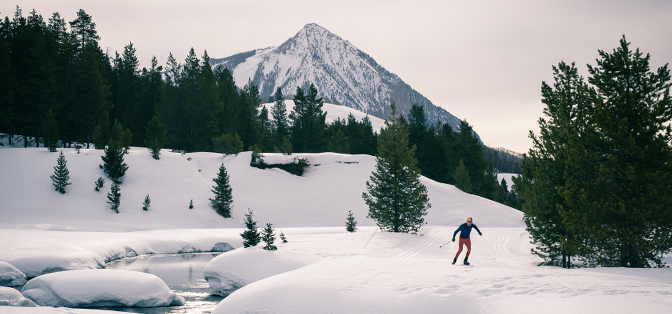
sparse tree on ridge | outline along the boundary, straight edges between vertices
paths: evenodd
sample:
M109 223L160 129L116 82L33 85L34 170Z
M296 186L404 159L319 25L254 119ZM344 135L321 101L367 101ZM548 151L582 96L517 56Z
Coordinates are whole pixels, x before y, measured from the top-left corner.
M266 244L263 248L265 250L277 250L277 248L274 244L275 238L274 230L271 223L267 223L267 224L266 228L264 228L261 235L262 239Z
M352 213L350 209L349 212L348 216L346 220L346 229L347 231L352 233L356 231L357 229L356 224L357 226L357 222L356 222Z
M256 223L252 218L253 214L252 210L248 209L248 213L245 214L245 225L246 229L240 234L243 239L243 246L245 247L256 246L261 240L261 236L257 228Z
M231 218L232 201L232 189L229 183L229 177L223 162L220 167L216 178L212 179L216 183L213 187L212 191L215 195L215 199L210 199L211 205L216 211L219 214L225 218Z
M366 185L368 193L364 192L362 196L369 208L368 218L374 219L381 230L395 232L417 233L425 222L424 218L430 205L426 187L419 180L420 175L416 167L416 161L413 155L416 147L408 148L408 131L399 123L398 112L393 100L391 106L392 110L390 118L385 121L386 128L382 130L378 140L378 152L376 160L376 168Z
M56 191L57 191L61 194L65 194L66 192L65 188L72 183L68 182L69 179L69 171L67 168L67 162L64 155L61 151L59 156L57 160L57 166L54 166L54 174L50 176L52 180L52 184L54 185Z

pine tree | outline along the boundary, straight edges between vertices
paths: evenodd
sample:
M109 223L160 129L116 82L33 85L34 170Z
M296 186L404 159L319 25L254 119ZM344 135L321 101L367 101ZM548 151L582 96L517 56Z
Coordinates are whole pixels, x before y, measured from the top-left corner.
M103 186L104 186L105 180L103 177L99 177L95 183L95 189L98 193Z
M106 153L101 157L104 162L103 168L105 172L110 178L114 182L122 183L121 182L122 179L129 167L124 161L124 153L117 140L111 139L104 151Z
M256 223L252 218L253 214L252 210L248 209L248 213L245 214L245 224L246 230L240 234L243 239L243 243L244 247L256 246L261 240L261 236L257 228Z
M570 135L578 133L586 122L588 104L592 97L591 92L573 64L569 65L562 62L553 67L554 81L553 87L542 81L542 103L546 104L544 111L545 117L538 120L541 132L538 136L533 133L529 134L535 146L524 156L521 164L522 176L514 179L515 187L525 201L522 208L527 229L535 246L533 253L542 258L547 265L557 265L567 268L571 268L571 258L579 254L577 250L583 246L570 231L573 218L563 214L571 210L561 192L566 185L565 173L569 162L569 154Z
M99 123L92 137L94 146L97 149L104 149L110 138L109 115L108 111L106 110L101 114L101 118L99 119Z
M282 147L284 138L289 138L289 124L287 115L287 111L285 101L281 88L278 86L274 95L274 104L271 110L272 122L273 126L274 146L277 147Z
M54 174L50 176L51 179L56 191L57 191L61 194L65 194L66 192L65 188L72 183L68 182L69 179L69 171L67 168L67 162L64 155L61 150L59 157L57 159L57 166L54 166Z
M357 229L356 224L357 226L357 222L356 222L352 213L350 209L349 212L348 216L346 220L346 230L351 233L356 231Z
M159 160L160 156L160 151L164 143L164 138L165 132L161 123L157 116L153 116L145 128L145 144L148 148L152 155L153 159Z
M386 128L382 130L378 140L378 152L376 160L376 168L366 185L368 193L364 192L362 196L369 208L369 213L367 217L376 220L378 226L384 231L417 233L425 222L424 218L430 205L426 187L419 180L420 174L415 166L417 162L413 156L416 147L408 148L408 131L400 125L396 104L392 101L391 106L392 110L390 118L385 121Z
M267 244L262 248L265 250L277 250L277 247L273 244L275 240L275 237L274 230L271 223L267 223L267 227L262 230L261 239Z
M47 147L50 152L56 152L57 150L59 138L58 135L58 126L53 113L50 108L47 115L47 120L45 126L45 141L44 145Z
M209 199L211 203L211 206L215 209L217 213L226 218L231 218L232 201L232 189L229 183L229 177L223 162L220 167L216 178L212 180L216 183L211 191L215 194L215 199Z
M286 243L288 242L284 233L281 230L280 236L279 234L281 241L282 239L282 243Z
M191 199L189 205L190 206L187 208L192 209L194 208L193 203L193 199Z
M149 211L148 210L150 206L151 201L148 194L147 196L146 194L146 196L143 203L143 208L141 208L145 211Z
M308 152L322 152L326 147L326 142L323 134L326 129L326 113L322 111L323 99L317 97L318 92L315 86L311 83L307 96L299 86L294 97L295 106L289 116L291 123L290 127L292 144L295 151Z
M120 199L121 196L120 191L120 186L118 182L113 181L113 183L111 187L111 189L107 196L108 200L107 202L116 213L119 213Z
M472 186L469 175L461 159L453 175L455 182L455 186L461 190L467 193L472 193Z
M566 187L560 191L567 202L567 209L562 213L564 219L574 223L569 229L585 241L584 245L591 250L585 255L591 263L604 266L637 267L664 267L663 256L672 249L672 212L669 205L672 201L672 148L669 144L672 139L672 99L670 95L670 72L666 64L651 73L649 65L650 56L642 54L639 49L631 50L624 36L619 46L610 53L600 50L596 66L588 66L589 77L588 82L594 86L597 96L590 104L586 126L570 136L568 148L568 166L566 170Z

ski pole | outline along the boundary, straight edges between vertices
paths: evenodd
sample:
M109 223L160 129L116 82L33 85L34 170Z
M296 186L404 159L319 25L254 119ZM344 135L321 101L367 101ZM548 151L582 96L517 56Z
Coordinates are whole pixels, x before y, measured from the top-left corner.
M450 242L454 242L453 241L449 241L444 244L440 246L440 248L450 243Z
M369 242L375 234L378 229L377 227L375 231L374 229L374 232L363 248L365 248L368 244Z

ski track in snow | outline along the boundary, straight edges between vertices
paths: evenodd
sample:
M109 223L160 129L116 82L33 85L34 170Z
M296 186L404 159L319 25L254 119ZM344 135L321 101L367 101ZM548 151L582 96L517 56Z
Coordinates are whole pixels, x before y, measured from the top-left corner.
M450 229L447 228L434 235L429 237L421 242L410 250L399 255L393 258L410 258L415 256L433 244L439 239L446 235L446 234L450 233Z

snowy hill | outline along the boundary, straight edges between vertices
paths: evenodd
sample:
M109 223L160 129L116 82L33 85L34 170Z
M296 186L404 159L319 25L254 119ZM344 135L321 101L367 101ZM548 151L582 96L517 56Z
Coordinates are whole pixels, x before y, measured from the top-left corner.
M270 222L279 227L320 227L343 226L348 210L352 210L361 226L373 226L374 222L366 218L368 210L361 196L366 182L374 169L376 158L368 155L344 155L331 153L282 155L278 154L264 154L267 161L277 163L290 162L294 157L307 158L311 166L303 176L299 177L279 169L262 170L250 166L251 152L227 156L211 153L178 154L163 149L160 160L154 160L146 149L133 147L124 158L129 167L121 187L121 204L119 214L114 213L106 202L110 186L110 179L99 193L94 190L94 181L105 176L101 166L103 150L83 149L78 155L74 149L62 149L66 158L72 184L64 196L53 190L50 178L58 155L43 148L0 148L0 160L11 166L4 170L0 185L1 215L0 228L25 228L32 229L106 231L197 228L241 228L244 214L250 207L259 221ZM432 206L427 217L429 225L456 225L469 216L478 216L482 226L502 227L523 227L520 212L495 202L462 192L453 186L436 182L422 177L422 182L427 185ZM234 206L231 220L219 217L209 205L213 180L221 163L226 166L233 190ZM148 212L141 210L145 195L150 195L151 206ZM194 209L187 208L193 198Z
M397 106L404 115L408 113L413 103L424 107L428 121L432 123L439 117L443 123L448 123L456 131L460 120L442 108L436 106L429 100L408 85L396 75L391 73L381 66L371 57L350 43L316 24L306 24L296 35L277 47L271 47L238 54L226 58L210 60L213 66L221 65L230 69L237 85L242 88L250 79L258 86L262 97L267 97L274 94L277 87L281 87L285 95L293 95L298 85L306 92L310 83L314 83L318 90L320 96L331 102L350 107L380 118L385 118L390 112L390 99L394 99Z
M0 179L0 260L11 264L29 277L57 271L65 283L73 281L78 273L65 270L105 268L113 260L136 256L153 256L158 253L186 253L176 259L187 261L194 257L187 253L213 250L225 242L235 248L212 259L203 272L211 291L227 295L218 305L189 312L237 313L505 313L630 313L634 312L667 313L672 306L672 270L667 269L588 268L567 270L556 267L538 267L540 259L530 253L529 235L525 230L520 212L492 201L464 193L452 186L420 178L427 187L432 206L426 218L429 224L417 235L377 232L373 221L365 218L367 210L361 196L376 159L369 155L297 154L312 164L304 175L299 177L278 169L261 170L250 166L251 152L230 156L208 153L181 154L162 151L161 160L153 160L147 150L133 147L125 159L130 167L122 184L120 214L114 213L105 202L110 182L99 192L94 191L94 181L103 174L100 168L102 151L64 149L72 184L64 196L54 191L49 178L58 155L43 148L0 148L0 158L5 166ZM260 225L270 222L287 236L289 243L278 243L278 251L266 251L258 247L242 248L240 234L246 209L252 208ZM233 190L234 208L231 219L220 218L208 205L213 178L222 161L228 169ZM471 266L462 266L464 251L457 264L450 265L458 246L450 241L454 230L470 215L483 233L480 237L472 232ZM92 286L62 284L61 291L76 296L89 289L109 291L102 298L125 293L144 270L143 262L130 259L120 264L138 264L137 275L117 280L118 291L109 288L106 281L86 281ZM62 308L33 308L0 307L0 313L66 313ZM356 233L346 233L344 225L348 210L352 210L359 224ZM289 162L295 155L265 154L268 163ZM153 201L148 212L142 211L142 201L148 193ZM188 209L189 199L194 199L195 209Z

